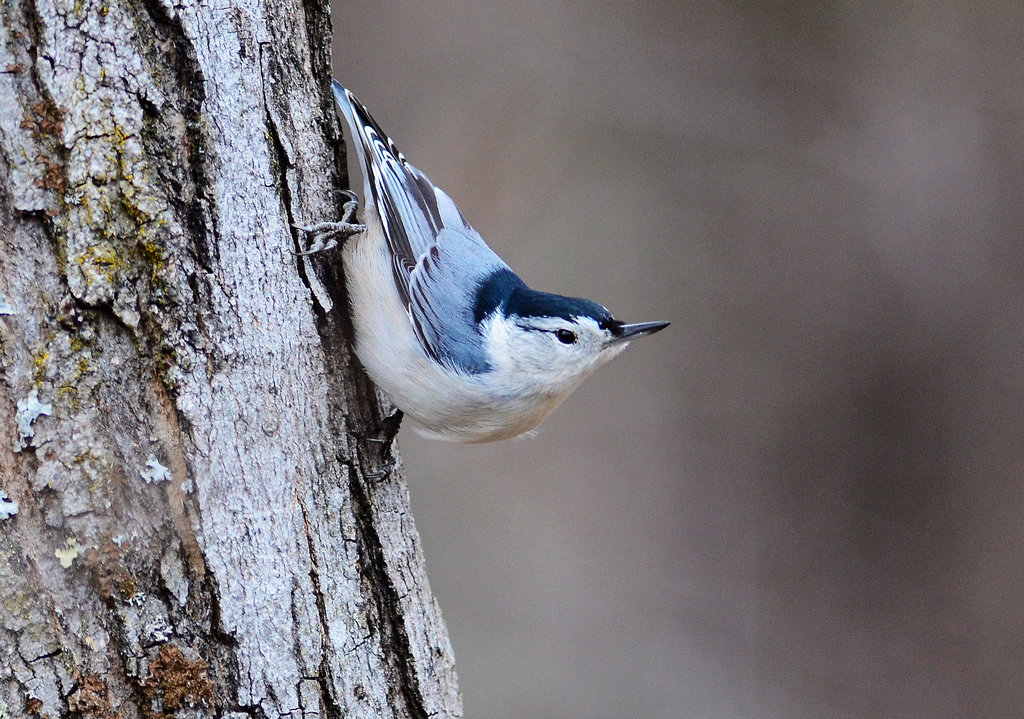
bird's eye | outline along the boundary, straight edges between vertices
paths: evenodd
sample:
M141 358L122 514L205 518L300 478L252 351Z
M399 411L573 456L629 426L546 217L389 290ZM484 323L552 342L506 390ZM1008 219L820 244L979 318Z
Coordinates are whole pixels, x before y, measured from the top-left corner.
M575 333L566 329L558 329L555 333L557 339L564 344L573 344L577 341L577 337Z

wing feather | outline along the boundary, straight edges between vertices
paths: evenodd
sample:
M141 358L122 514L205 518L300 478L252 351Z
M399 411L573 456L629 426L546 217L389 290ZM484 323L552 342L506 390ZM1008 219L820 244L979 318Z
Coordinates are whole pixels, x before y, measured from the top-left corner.
M483 372L489 368L473 312L477 293L482 282L494 272L507 267L467 222L452 200L424 174L411 165L356 98L335 80L333 87L335 98L352 131L369 195L365 200L377 210L391 255L395 285L407 309L415 335L429 357L453 369L472 374Z

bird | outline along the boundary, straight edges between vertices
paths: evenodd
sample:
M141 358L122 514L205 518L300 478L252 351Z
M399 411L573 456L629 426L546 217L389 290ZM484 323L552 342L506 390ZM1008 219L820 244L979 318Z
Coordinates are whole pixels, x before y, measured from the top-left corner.
M470 444L507 439L533 431L587 376L621 352L631 340L663 330L669 322L625 323L596 302L532 289L484 242L449 196L410 163L355 96L335 79L331 87L338 109L350 129L363 178L363 200L360 223L353 222L358 202L350 190L341 221L297 227L308 234L308 248L295 254L309 255L334 248L342 238L342 259L354 334L354 350L368 375L424 437Z

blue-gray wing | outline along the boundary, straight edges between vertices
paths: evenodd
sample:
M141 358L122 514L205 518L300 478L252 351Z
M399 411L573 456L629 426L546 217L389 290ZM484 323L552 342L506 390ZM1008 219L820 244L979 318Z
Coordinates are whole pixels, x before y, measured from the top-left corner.
M473 374L490 369L474 313L479 286L497 270L507 267L483 242L475 231L467 227L456 229L444 227L438 233L436 242L420 258L410 276L410 317L422 344L435 359L456 369Z
M479 373L489 369L474 316L477 287L492 273L507 266L469 225L451 199L422 173L410 164L352 93L335 81L333 87L335 98L354 135L356 148L365 177L366 201L379 215L391 256L394 280L400 296L407 307L414 331L426 353L436 361L467 373Z

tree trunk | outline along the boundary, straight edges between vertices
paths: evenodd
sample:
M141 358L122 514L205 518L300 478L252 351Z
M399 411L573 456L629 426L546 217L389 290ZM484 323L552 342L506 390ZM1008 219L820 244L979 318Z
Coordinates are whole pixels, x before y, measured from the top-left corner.
M448 717L462 715L449 641L426 577L393 439L398 423L354 363L346 341L348 329L338 257L297 261L291 225L337 218L344 164L329 88L329 7L323 0L227 0L199 5L190 0L11 0L0 4L0 488L0 586L0 716Z

